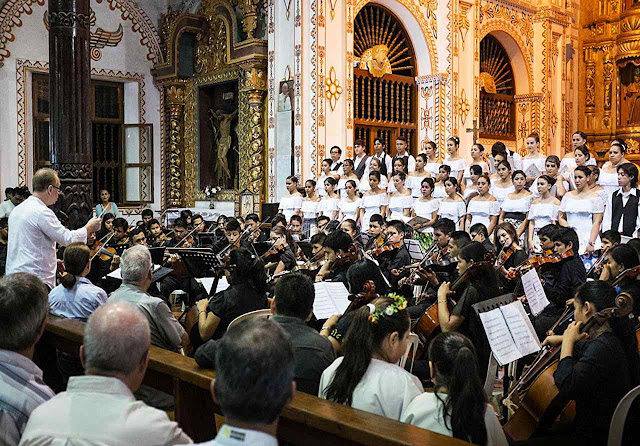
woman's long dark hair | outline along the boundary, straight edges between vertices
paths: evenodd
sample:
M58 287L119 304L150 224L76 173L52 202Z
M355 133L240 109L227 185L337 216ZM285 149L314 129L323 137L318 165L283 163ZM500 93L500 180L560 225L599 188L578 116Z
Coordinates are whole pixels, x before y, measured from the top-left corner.
M77 276L81 275L89 262L90 258L90 251L87 245L81 242L75 242L66 247L63 257L66 274L63 275L60 281L63 286L68 289L72 289L77 284Z
M332 381L323 394L326 399L351 406L355 389L368 369L373 354L379 350L381 344L387 335L398 331L399 336L404 336L410 327L409 315L406 309L398 311L391 316L381 315L376 322L369 321L370 311L369 306L365 306L355 311L354 317L343 344L344 359L337 369ZM382 297L373 301L376 311L382 311L395 301L388 297Z
M380 295L385 295L389 291L381 272L378 266L371 260L366 259L355 262L351 265L347 272L347 281L348 281L351 294L356 295L362 292L365 284L368 280L372 280L374 282L376 293Z
M613 318L608 321L613 333L618 337L624 348L626 357L629 364L629 373L634 387L640 384L640 358L638 350L638 345L635 330L635 323L636 319L630 319L627 317L620 317L618 318ZM605 281L596 280L587 282L580 286L577 290L575 295L575 299L581 306L590 301L595 307L596 311L600 311L604 309L613 307L615 302L616 292L615 288Z
M492 265L487 265L482 267L477 271L472 274L469 283L475 287L477 291L489 298L494 297L498 295L498 283L495 270ZM465 246L460 250L459 257L463 259L468 263L474 262L475 263L487 260L487 251L481 243L477 242L471 242Z
M265 271L263 262L248 250L244 248L237 248L230 251L230 264L234 266L230 271L231 281L231 285L243 283L248 283L259 293L265 293L267 290L267 277Z
M452 430L453 437L476 444L486 445L488 437L484 417L487 403L487 399L479 377L476 353L473 345L468 338L458 332L445 332L435 337L429 346L429 358L435 370L435 376L436 386L434 390L435 397L442 402L442 417L446 427Z

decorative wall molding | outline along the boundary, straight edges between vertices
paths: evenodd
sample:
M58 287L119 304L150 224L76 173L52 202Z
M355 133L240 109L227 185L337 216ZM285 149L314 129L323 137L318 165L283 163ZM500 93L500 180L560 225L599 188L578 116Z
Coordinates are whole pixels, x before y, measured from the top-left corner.
M148 48L147 59L156 64L164 61L158 32L144 11L140 8L135 0L94 0L99 4L106 1L112 11L119 10L123 21L130 21L132 25L132 31L141 34L140 44ZM45 6L47 0L6 0L0 12L0 67L4 66L4 61L10 57L9 43L14 42L16 37L13 31L14 27L22 27L23 23L21 19L22 14L32 15L35 6Z
M27 122L29 122L27 115L28 96L26 92L31 90L26 85L29 71L44 73L48 73L49 69L49 62L36 61L32 61L24 59L16 59L16 66L17 131L18 171L18 182L20 186L27 185L27 173L30 167L29 162L29 154L27 148L27 139L32 136L27 134ZM116 81L130 82L134 81L138 83L139 123L146 124L145 79L144 73L134 73L105 69L92 69L91 72L92 77L98 77ZM161 141L161 159L164 155L164 141Z

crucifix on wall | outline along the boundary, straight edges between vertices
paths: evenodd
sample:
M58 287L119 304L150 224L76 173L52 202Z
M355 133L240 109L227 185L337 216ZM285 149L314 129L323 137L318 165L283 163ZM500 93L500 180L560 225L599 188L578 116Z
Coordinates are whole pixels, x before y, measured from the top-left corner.
M466 131L468 133L473 133L473 144L476 144L478 137L479 133L483 131L484 129L478 127L477 119L473 119L473 127L471 128L467 128Z

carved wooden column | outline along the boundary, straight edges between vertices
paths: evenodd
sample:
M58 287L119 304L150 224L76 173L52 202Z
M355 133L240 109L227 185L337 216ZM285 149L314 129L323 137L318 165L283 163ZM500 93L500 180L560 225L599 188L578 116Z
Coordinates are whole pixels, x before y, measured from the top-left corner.
M180 85L171 85L166 87L165 102L167 121L166 148L167 146L166 173L166 207L175 207L183 205L184 193L184 175L185 167L183 162L184 156L183 152L184 142L184 115L185 103L184 86Z
M69 217L68 226L79 227L92 215L92 140L90 116L90 17L89 0L56 0L49 2L49 44L51 120L50 124L51 152L52 168L58 171L64 196L59 199L56 208L66 213Z
M267 75L265 67L253 67L245 68L244 92L248 95L248 141L247 160L240 160L241 169L240 174L240 190L248 189L255 194L259 194L260 198L259 202L262 203L264 199L264 150L265 146L264 121L264 100L267 88ZM254 208L254 212L260 213L260 209Z

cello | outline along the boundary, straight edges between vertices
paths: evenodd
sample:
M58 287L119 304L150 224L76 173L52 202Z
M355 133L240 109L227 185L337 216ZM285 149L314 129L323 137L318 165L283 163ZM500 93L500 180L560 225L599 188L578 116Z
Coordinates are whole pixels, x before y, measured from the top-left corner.
M562 345L553 346L545 345L542 349L531 366L521 377L504 400L506 405L515 411L503 428L507 437L514 441L523 441L549 429L557 421L563 423L575 419L575 404L561 395L555 384L553 376L558 366ZM611 318L628 316L632 312L633 300L628 293L621 293L616 296L614 307L604 309L590 317L588 321L579 330L584 333L596 324L601 325ZM517 405L513 400L517 396Z

